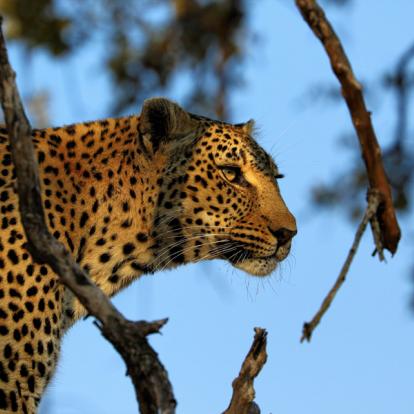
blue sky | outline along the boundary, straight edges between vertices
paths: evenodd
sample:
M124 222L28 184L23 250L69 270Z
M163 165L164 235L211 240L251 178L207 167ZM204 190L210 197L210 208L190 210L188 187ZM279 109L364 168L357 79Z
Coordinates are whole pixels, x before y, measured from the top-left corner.
M323 49L289 0L250 2L252 13L250 26L261 40L249 43L247 59L243 68L245 86L232 95L232 121L239 122L254 118L259 126L258 140L275 158L286 178L281 183L281 190L288 205L297 217L299 232L294 241L292 254L276 273L268 279L254 279L220 262L193 265L143 278L115 298L115 304L131 319L171 318L162 335L150 339L169 371L179 405L176 412L186 414L207 414L223 412L229 402L232 382L251 343L254 325L268 329L268 361L256 382L256 399L264 414L329 413L411 413L414 402L413 383L414 315L407 309L412 286L408 277L412 262L413 231L403 226L404 235L396 256L384 265L371 257L373 245L369 231L364 237L346 283L309 344L299 344L302 323L311 318L336 277L351 244L355 230L338 211L318 213L310 204L309 187L328 180L350 163L350 154L337 144L338 136L352 127L345 105L316 100L306 106L301 99L311 84L319 83L336 84ZM92 414L133 413L137 411L133 391L122 361L89 320L75 325L65 338L58 370L45 398L50 414ZM50 120L55 125L110 116L107 110L111 98L108 80L99 68L100 45L90 45L65 62L55 65L46 55L36 54L28 65L17 48L11 50L23 96L46 88L51 91ZM376 79L384 68L389 68L413 39L414 2L407 0L391 1L363 0L345 9L328 8L328 13L343 42L359 79ZM367 100L379 138L383 144L392 131L395 117L392 96L385 95L381 100Z

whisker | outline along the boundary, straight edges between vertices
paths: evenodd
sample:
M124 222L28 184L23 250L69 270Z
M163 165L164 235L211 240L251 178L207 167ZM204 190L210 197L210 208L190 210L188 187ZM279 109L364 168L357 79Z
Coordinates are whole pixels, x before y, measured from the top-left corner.
M165 256L171 249L187 242L187 239L182 239L176 243L166 246L162 254L158 254L151 263L155 262L156 261L160 261L160 263L157 267L161 266L163 260L162 256ZM177 253L174 257L174 258L189 251L194 249L194 245L190 245L192 246L189 246L181 252ZM218 241L208 242L202 243L199 247L205 246L214 243L223 242L227 240L216 240ZM167 259L171 257L167 256Z
M169 252L170 249L193 240L200 239L200 237L198 236L193 236L193 237L182 239L174 243L170 244L169 244L162 249L157 255L157 256L154 260L158 259L164 255ZM204 239L204 237L208 237L223 236L223 234L210 234L208 235L202 235ZM203 245L196 246L199 247L206 244L201 244Z
M213 249L210 251L205 255L203 257L196 260L197 262L202 260L212 255L212 253L216 254L218 258L219 253L221 254L234 249L238 248L240 246L234 245L230 245L232 246L225 246L221 248L220 247L222 246L216 247L215 246L216 251ZM186 250L185 248L183 251L176 254L172 257L170 259L163 267L161 271L165 269L174 259L180 255L184 255L189 251L194 249L194 247L192 246L188 246ZM199 245L198 248L208 245L222 243L230 241L228 240L219 240L212 243L210 243L210 242ZM160 268L161 264L161 262L159 266ZM215 257L210 257L213 258Z
M226 252L234 250L237 247L231 246L233 247L228 247L227 249L225 248L218 252L221 254L222 253L226 253ZM208 256L209 258L210 253L207 254L202 257L198 259L197 258L197 262L201 261L207 258ZM214 258L213 256L212 259Z
M211 258L218 257L224 253L230 252L234 250L238 249L243 246L241 245L236 245L232 244L231 246L223 246L225 247L220 246L216 247L209 252L209 253L214 256Z

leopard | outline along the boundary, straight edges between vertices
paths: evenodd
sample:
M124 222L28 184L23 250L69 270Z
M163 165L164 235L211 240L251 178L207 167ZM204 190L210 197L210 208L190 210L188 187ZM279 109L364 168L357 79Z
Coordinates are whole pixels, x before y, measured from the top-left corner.
M156 97L145 100L140 114L42 129L32 129L32 140L38 165L44 214L48 229L54 237L62 243L93 281L109 298L143 275L176 267L183 264L215 259L221 259L252 276L263 277L271 274L289 254L293 238L297 231L295 218L281 196L278 180L283 177L273 159L254 139L254 121L232 124L193 114L167 98ZM16 175L10 150L7 128L1 127L0 132L0 366L0 413L35 414L44 391L56 368L63 334L87 312L73 294L61 282L48 264L36 262L31 255L19 212Z

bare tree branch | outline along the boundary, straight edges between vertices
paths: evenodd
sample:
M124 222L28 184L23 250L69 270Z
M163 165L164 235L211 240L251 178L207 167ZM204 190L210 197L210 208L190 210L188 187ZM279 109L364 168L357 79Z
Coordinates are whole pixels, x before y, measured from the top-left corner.
M294 0L304 19L322 43L330 60L332 68L342 87L342 94L347 104L360 144L362 154L366 167L370 188L378 190L382 196L382 204L376 213L381 230L381 240L383 247L389 250L393 255L396 251L401 234L394 210L390 186L382 162L381 152L371 120L370 114L367 110L362 92L362 87L355 77L351 65L337 36L322 9L315 0Z
M158 332L167 320L151 322L133 322L126 320L105 295L71 257L64 247L48 232L42 206L38 171L31 136L31 128L22 105L15 81L15 74L9 63L4 37L0 27L0 87L1 101L9 134L11 150L17 176L20 212L28 243L29 250L35 260L40 263L47 263L59 275L60 279L77 297L90 314L97 318L103 335L110 341L122 356L128 368L128 373L134 384L137 398L142 414L161 413L174 413L176 403L167 373L153 349L149 345L145 335Z
M267 358L266 346L267 342L267 332L261 328L255 328L255 336L251 347L242 365L239 375L232 383L233 393L229 407L225 410L223 414L259 414L260 410L257 404L253 401L255 396L255 391L253 385L254 379L259 373L266 362Z
M301 342L306 341L310 342L313 331L318 325L331 304L343 283L344 283L351 264L359 245L359 243L369 221L370 222L375 215L381 202L381 194L377 191L370 191L368 194L368 204L363 218L354 237L354 241L337 279L335 283L323 301L319 310L310 322L304 323L302 336L301 338ZM374 236L376 233L373 227Z

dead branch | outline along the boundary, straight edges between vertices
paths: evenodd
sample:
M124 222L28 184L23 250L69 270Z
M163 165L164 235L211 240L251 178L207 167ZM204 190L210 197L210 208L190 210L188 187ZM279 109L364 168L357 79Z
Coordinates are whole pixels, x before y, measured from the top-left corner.
M257 404L253 401L255 396L255 391L253 385L254 379L259 373L266 362L267 358L266 346L267 342L267 332L261 328L255 328L255 336L251 347L242 365L239 375L232 383L233 393L229 407L225 410L223 414L259 414L260 410Z
M310 342L313 331L318 325L331 304L343 283L344 283L351 264L359 245L359 243L369 221L370 222L375 215L381 202L381 194L377 191L370 191L368 195L368 204L365 213L354 237L353 243L346 259L343 265L339 275L335 283L323 301L320 308L310 322L304 323L302 333L301 342L306 341ZM374 229L373 227L374 235L375 233Z
M46 263L59 275L61 281L73 292L90 314L97 318L102 334L109 340L122 356L127 366L128 374L133 381L140 409L143 414L158 413L174 413L176 404L171 385L166 371L146 339L146 335L159 331L167 320L156 321L152 323L127 321L105 295L91 280L72 258L63 246L48 232L43 212L38 172L31 136L31 128L22 105L15 81L15 74L9 63L4 37L0 26L0 87L1 101L8 130L12 155L17 177L20 213L28 242L29 251L37 262Z
M381 152L371 120L370 114L367 110L362 92L362 87L355 77L351 65L337 36L322 9L315 0L294 0L304 19L322 43L330 60L332 68L342 87L342 94L348 107L359 141L368 177L370 188L380 191L383 200L376 213L381 231L381 240L383 248L388 249L393 255L396 251L401 234L394 210L390 185L383 166Z

